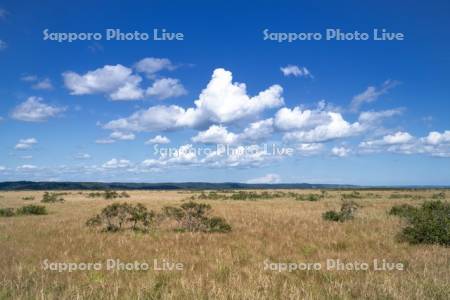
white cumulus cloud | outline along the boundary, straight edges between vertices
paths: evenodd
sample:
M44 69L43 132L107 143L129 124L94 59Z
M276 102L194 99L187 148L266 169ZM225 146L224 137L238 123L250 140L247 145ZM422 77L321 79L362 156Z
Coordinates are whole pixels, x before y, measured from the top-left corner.
M344 147L333 147L331 151L331 153L335 156L342 157L346 157L351 151L351 149Z
M226 127L219 125L212 125L205 131L200 132L192 138L192 141L197 143L212 144L232 144L236 142L238 137L237 135L233 133L228 131Z
M14 109L12 113L12 117L17 120L31 122L40 122L45 121L51 117L55 117L66 110L65 108L48 105L44 103L42 97L37 97L31 96L26 101L19 105Z
M33 145L37 144L37 139L33 138L28 138L26 139L20 139L18 143L15 145L15 149L20 150L25 150L30 149L34 146Z
M146 141L145 144L168 144L170 143L170 139L165 136L158 135Z
M135 68L138 72L145 73L148 77L152 78L155 74L163 70L174 70L176 67L169 59L165 58L160 58L148 57L150 58L145 58L141 60L135 64Z
M288 132L284 136L285 141L295 141L303 143L312 143L323 142L332 140L340 138L345 138L357 135L361 133L365 129L358 122L350 123L345 120L340 113L332 112L327 112L328 117L326 121L310 130L304 130Z
M444 143L450 143L450 130L447 130L442 133L435 131L430 132L427 136L423 139L427 144L436 145Z
M102 165L103 168L108 169L126 168L131 166L131 162L129 160L123 159L118 159L114 158L106 162Z
M281 176L277 174L271 173L264 175L264 176L252 179L246 181L246 183L253 184L271 184L280 183L281 181Z
M37 166L33 165L26 164L24 165L18 166L17 169L19 171L29 171L36 170L37 168Z
M178 97L187 94L186 90L183 86L178 79L170 78L162 78L154 81L152 85L146 91L146 95L150 96L155 97L162 100L165 99Z
M117 131L115 131L111 133L110 136L111 139L120 140L133 140L135 139L135 135L132 133L128 133Z
M115 65L105 65L105 66L81 75L71 71L64 72L63 77L65 85L71 92L72 95L106 94L108 95L111 100L134 100L143 98L144 94L144 90L140 88L141 77L137 75L134 75L132 69L126 67L122 65L119 64Z
M312 75L309 70L305 67L300 67L296 65L288 65L284 67L281 67L280 69L284 76L307 77L312 77Z
M243 119L253 117L266 109L278 107L285 103L281 95L283 90L280 85L274 85L252 97L248 96L245 84L232 82L232 73L223 69L216 69L213 73L212 77L206 88L200 94L199 99L195 101L195 107L185 109L179 106L174 105L168 106L153 106L145 110L141 110L136 112L129 117L111 121L104 126L105 129L136 131L153 131L168 130L185 127L192 128L202 125L214 123L220 123L224 124Z

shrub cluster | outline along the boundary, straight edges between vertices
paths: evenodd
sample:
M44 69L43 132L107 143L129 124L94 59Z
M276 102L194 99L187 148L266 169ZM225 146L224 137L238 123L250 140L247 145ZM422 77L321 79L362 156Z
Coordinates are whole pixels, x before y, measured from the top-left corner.
M64 195L63 194L57 193L53 193L45 192L43 195L41 202L44 203L51 203L64 202L64 198L60 195Z
M210 217L209 214L211 210L211 206L209 204L201 203L196 203L191 201L182 204L178 207L167 206L163 208L163 214L166 218L173 219L178 223L178 230L183 231L188 231L193 232L197 231L208 232L231 232L231 226L223 218L217 217Z
M140 204L133 205L128 203L114 203L102 209L101 213L88 220L86 224L92 227L102 227L103 231L115 232L123 230L130 229L135 231L148 232L153 224L155 217L155 212L147 210L147 209L144 205Z
M306 195L298 194L300 195L292 193L295 195L293 195L295 199L295 200L300 201L312 201L312 202L321 200L322 199L325 197L325 193L324 192L321 194L304 194Z
M197 199L200 200L229 200L252 201L267 199L288 198L293 198L298 201L317 201L326 197L326 191L321 191L321 194L300 194L292 192L286 192L280 191L272 192L262 191L264 192L244 191L221 191L221 194L215 191L211 191L207 193L203 192L199 195L197 197L193 196L189 199L193 200Z
M343 199L359 199L363 198L363 196L360 192L356 191L352 191L351 193L345 194L345 193L341 195Z
M15 215L15 212L13 208L0 208L0 217L10 217Z
M198 232L196 231L207 232L227 232L231 231L231 226L222 218L209 216L211 209L210 205L206 204L191 202L187 202L178 207L167 206L163 208L162 213L156 214L141 204L134 205L127 203L114 203L106 207L97 215L87 221L86 225L92 227L101 227L102 231L113 232L130 229L135 231L148 232L159 220L168 219L177 222L177 230L181 231Z
M35 200L35 197L33 196L24 196L26 197L22 197L22 200L26 201L30 201Z
M345 200L342 204L339 212L330 210L322 214L323 219L330 221L343 222L348 220L353 219L355 211L359 208L359 205L353 201Z
M9 217L21 215L45 215L48 213L45 206L35 205L27 205L22 207L15 210L12 208L4 208L0 209L0 217Z
M411 205L407 204L400 204L402 205L397 205L392 207L389 212L390 215L398 216L403 217L407 217L411 216L417 212L417 208Z
M92 192L87 195L88 198L103 198L107 200L109 200L119 198L128 198L130 197L128 193L124 191L120 193L116 192L118 191L110 190L106 190L102 192Z
M423 196L418 195L404 194L398 193L394 193L389 196L390 199L406 199L406 198L414 200L419 200L423 199Z
M180 207L167 206L163 208L163 213L164 217L175 220L177 222L178 226L177 230L184 231L195 232L199 231L204 232L221 232L223 233L231 231L231 227L223 218L210 216L211 207L209 204L197 203L191 201L182 204Z
M413 244L417 244L421 243L428 244L437 244L449 246L450 244L450 202L443 202L439 200L427 201L422 204L422 206L417 208L409 205L402 205L391 207L390 214L402 217L406 219L408 224L400 233L400 238Z
M437 199L441 199L442 200L446 198L446 196L445 192L441 191L443 192L436 193L432 195L432 199L439 200Z

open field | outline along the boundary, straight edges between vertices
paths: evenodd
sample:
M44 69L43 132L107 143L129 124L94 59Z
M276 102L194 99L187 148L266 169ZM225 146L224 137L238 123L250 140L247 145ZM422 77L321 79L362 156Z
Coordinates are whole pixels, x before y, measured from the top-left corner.
M386 213L393 205L402 203L419 204L440 192L436 190L363 190L354 200L361 206L353 220L344 223L323 221L322 216L323 211L340 208L342 194L349 195L352 191L327 191L324 198L317 201L300 201L287 197L249 201L235 200L197 200L211 205L215 215L225 218L232 226L231 233L187 233L158 229L146 234L131 232L106 233L86 227L85 221L113 202L142 203L148 208L159 212L164 205L178 205L192 197L197 197L201 192L181 191L127 191L131 198L110 200L87 197L88 191L68 191L63 203L45 204L50 214L41 216L17 216L0 218L0 299L102 299L116 298L125 299L361 299L447 299L450 294L450 248L436 245L413 245L397 241L396 236L405 221ZM65 272L43 270L43 261L47 259L51 262L103 262L107 259L118 259L124 262L148 262L152 267L147 271L122 271L100 270ZM10 207L15 208L28 204L40 204L43 192L0 192L0 208ZM321 263L322 270L278 271L265 269L265 261L277 263ZM351 271L326 270L326 259L338 259L344 262L367 262L370 266L369 270ZM373 270L373 259L404 264L404 271ZM182 271L153 270L153 260L183 263ZM319 190L295 190L296 194L320 194ZM33 195L34 200L22 200Z

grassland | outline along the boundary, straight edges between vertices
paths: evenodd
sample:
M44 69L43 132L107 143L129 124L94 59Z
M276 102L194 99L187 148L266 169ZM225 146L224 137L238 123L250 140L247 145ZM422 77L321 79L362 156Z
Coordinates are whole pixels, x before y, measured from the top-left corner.
M89 191L68 191L61 203L40 203L44 192L0 192L0 208L18 208L27 204L45 205L50 214L41 216L17 216L0 218L0 299L267 299L450 299L450 248L434 245L412 245L398 241L396 237L405 221L386 212L394 205L406 203L417 204L437 196L440 190L365 190L356 194L351 191L328 191L323 194L316 190L291 190L273 197L237 201L231 197L203 197L200 192L184 191L128 191L130 198L109 200L87 197ZM114 201L144 204L149 209L160 211L163 206L179 204L200 197L197 201L211 205L215 215L225 218L232 226L231 233L193 233L159 229L146 234L131 232L105 233L85 227L86 220ZM59 272L42 269L42 263L46 259L51 262L103 262L110 258L128 262L140 261L153 263L153 259L183 263L183 271L104 271L92 271ZM350 271L320 270L285 272L265 270L263 261L280 262L318 262L325 266L326 259L339 259L344 262L371 262L375 259L401 263L405 266L405 271ZM350 198L362 205L353 220L344 223L328 222L321 218L323 211L340 208L341 198ZM319 200L307 201L311 194L321 195Z

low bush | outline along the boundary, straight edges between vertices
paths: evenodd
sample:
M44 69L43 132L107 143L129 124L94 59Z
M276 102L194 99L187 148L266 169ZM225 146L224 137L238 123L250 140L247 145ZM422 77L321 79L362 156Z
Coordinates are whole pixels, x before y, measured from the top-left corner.
M208 193L202 192L198 197L198 199L206 200L208 199L213 200L226 199L227 197L226 195L222 195L216 192L212 191L211 191ZM191 198L194 199L194 197Z
M191 201L182 204L180 207L175 207L167 206L163 208L163 215L167 218L175 220L178 226L177 230L181 231L198 232L221 232L223 233L230 232L232 228L223 218L217 217L210 217L211 206L209 204L197 203Z
M323 213L323 219L330 221L341 221L340 217L340 213L335 211L329 210L331 211L325 211L327 212Z
M16 212L17 215L44 215L48 214L47 210L45 206L37 205L27 205L17 209Z
M224 218L218 217L211 217L207 219L206 218L205 223L208 232L216 232L223 233L230 232L232 228L231 229L231 225L226 222Z
M392 207L389 212L390 215L398 216L403 217L407 217L411 216L417 212L417 208L411 205L407 204L403 204L401 205L397 205Z
M309 194L303 195L299 194L301 195L295 195L295 200L300 201L310 201L315 202L313 201L318 201L324 197L324 194L318 195L320 194Z
M27 201L35 200L35 197L33 196L25 196L27 197L22 197L22 200Z
M55 193L44 192L41 202L44 203L51 203L64 202L64 198L60 196L62 195L61 194Z
M394 193L389 196L390 199L405 199L420 200L424 199L424 197L420 195L404 194L398 193Z
M397 208L393 211L401 212L396 215L406 218L408 225L400 232L400 239L410 242L412 244L438 244L448 246L450 246L450 203L437 200L435 201L427 201L423 203L421 207L413 209L405 206L401 209Z
M359 199L363 198L363 196L360 192L356 191L352 191L351 193L345 194L345 193L341 195L343 199Z
M335 211L329 211L325 212L322 216L324 220L340 222L343 222L348 220L353 219L355 211L359 208L358 204L352 201L345 200L342 204L339 212Z
M446 196L445 192L438 192L440 193L436 193L432 195L432 199L438 200L436 199L438 199L442 200L446 198Z
M15 215L14 209L12 208L0 208L0 217L11 217Z
M129 229L136 231L147 232L150 230L155 218L155 215L153 211L148 211L144 205L140 204L133 205L126 203L114 203L102 209L101 213L88 220L85 225L92 227L102 227L102 231L114 232Z
M111 190L106 190L102 192L92 192L87 195L88 198L103 198L107 200L109 200L119 198L129 198L130 196L126 191L119 193L117 191Z

